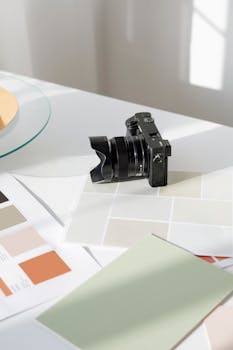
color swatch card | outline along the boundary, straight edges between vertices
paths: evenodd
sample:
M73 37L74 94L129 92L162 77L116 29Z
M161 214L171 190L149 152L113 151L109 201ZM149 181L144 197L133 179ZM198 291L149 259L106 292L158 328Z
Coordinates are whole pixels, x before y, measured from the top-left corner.
M56 244L63 235L63 228L29 192L10 175L4 174L0 176L0 320L49 300L57 296L61 296L75 287L80 284L98 270L98 266L81 247L71 247L67 245L61 248Z
M204 323L206 327L210 345L211 350L233 350L233 305L223 305L218 308L206 319Z
M184 250L150 234L102 270L86 283L77 289L39 317L39 321L83 350L139 350L143 349L152 350L170 350L175 346L206 317L209 313L233 291L233 276L196 257Z
M92 246L121 247L129 247L149 233L153 233L190 251L197 255L233 256L233 232L232 228L233 212L232 201L233 167L207 174L180 172L169 172L168 179L168 186L157 188L151 188L146 179L106 184L93 184L88 177L82 194L73 215L73 220L67 235L67 240Z

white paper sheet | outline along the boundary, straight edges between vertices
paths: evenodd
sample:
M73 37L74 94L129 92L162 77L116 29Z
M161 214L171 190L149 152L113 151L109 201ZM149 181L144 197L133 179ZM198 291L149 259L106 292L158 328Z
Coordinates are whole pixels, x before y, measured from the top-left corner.
M72 245L68 244L59 244L63 236L64 229L48 211L16 180L8 174L4 174L0 176L0 190L9 200L1 203L0 204L0 211L5 208L12 206L16 208L24 217L25 221L0 230L0 320L52 299L63 295L79 285L99 270L99 266L87 253L82 247L76 244ZM44 261L48 262L45 269ZM23 241L18 240L22 237ZM14 243L18 241L18 245ZM48 260L44 260L45 256Z

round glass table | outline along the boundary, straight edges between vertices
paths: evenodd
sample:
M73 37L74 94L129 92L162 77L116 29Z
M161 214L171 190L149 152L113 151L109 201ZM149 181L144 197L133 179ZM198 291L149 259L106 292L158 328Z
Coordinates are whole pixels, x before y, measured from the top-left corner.
M19 109L16 116L8 126L0 131L0 158L4 157L20 149L29 143L39 135L41 134L48 124L51 114L51 107L48 99L39 88L23 80L2 74L0 74L0 86L8 91L17 98Z

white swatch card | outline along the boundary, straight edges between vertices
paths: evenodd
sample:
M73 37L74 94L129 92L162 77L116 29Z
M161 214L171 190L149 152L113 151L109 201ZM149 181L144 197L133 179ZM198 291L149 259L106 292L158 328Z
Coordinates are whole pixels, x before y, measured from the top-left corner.
M0 320L62 295L81 284L99 270L98 265L81 246L65 244L61 245L59 243L63 237L64 227L14 178L6 173L0 176Z
M168 186L157 188L150 187L147 179L142 179L117 183L92 184L88 175L84 189L73 215L73 220L67 234L67 240L73 242L79 242L86 245L125 248L129 247L149 233L153 233L190 251L197 255L223 256L228 257L233 256L233 235L232 226L233 210L232 203L233 193L232 189L233 177L233 168L227 168L222 170L205 174L177 171L169 172L168 179Z

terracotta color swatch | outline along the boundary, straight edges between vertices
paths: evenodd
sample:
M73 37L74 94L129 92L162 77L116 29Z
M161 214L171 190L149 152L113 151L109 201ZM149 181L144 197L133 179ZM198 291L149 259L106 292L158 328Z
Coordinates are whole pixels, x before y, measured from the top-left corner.
M31 259L21 263L19 265L34 284L37 284L53 278L63 274L72 270L68 267L65 263L57 254L55 251L50 251L50 252L43 254Z
M0 129L2 129L6 127L14 118L15 117L18 110L18 103L16 97L6 90L0 87Z
M0 203L2 203L8 201L8 199L0 190Z
M212 350L233 350L233 334L232 330L233 310L233 306L227 305L225 306L221 306L208 317L205 322Z
M25 217L21 214L15 206L11 205L12 206L5 207L1 209L0 210L0 230L2 230L10 227L21 223L26 221Z
M228 257L216 257L217 260L220 261L230 258Z
M201 259L206 261L210 263L214 263L216 261L212 258L214 257L208 256L198 256L197 254L197 257L201 258Z
M5 296L9 296L13 294L12 293L11 291L2 279L0 277L0 290L2 290L2 292L3 292Z
M0 237L0 245L2 245L12 257L16 256L20 254L46 244L46 243L41 236L37 233L35 229L31 227L28 228L20 231L18 231L13 233L2 237Z

